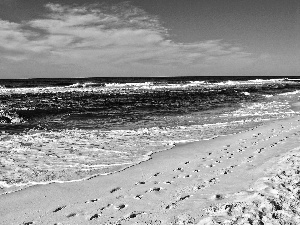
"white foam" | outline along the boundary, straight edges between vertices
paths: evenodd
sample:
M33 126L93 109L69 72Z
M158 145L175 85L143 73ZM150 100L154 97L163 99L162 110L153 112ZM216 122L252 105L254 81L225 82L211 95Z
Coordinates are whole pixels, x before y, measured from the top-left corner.
M67 86L64 87L67 88L85 88L89 87L98 86L102 84L90 82L85 82L87 83L77 83Z
M96 92L107 93L117 91L125 91L124 94L128 91L147 90L183 89L196 88L217 89L221 87L250 86L254 85L255 86L268 84L281 83L287 84L288 83L294 83L296 82L284 79L276 79L264 80L256 79L258 80L238 81L226 81L222 82L212 83L205 81L191 81L184 83L160 83L148 82L126 83L94 83L90 82L82 83L78 83L63 87L45 87L23 88L8 88L2 87L0 90L0 95L20 94L33 93L56 93L60 92L62 93L78 91L79 92Z
M288 78L284 78L287 80L292 81L300 81L300 79L293 78L293 79Z
M24 121L23 119L19 117L16 113L8 112L4 109L4 111L2 108L2 111L0 106L0 117L4 117L10 120L9 124L10 122L10 124L23 123Z
M243 92L241 93L247 96L251 95L250 94L249 92Z
M261 95L267 98L269 98L273 97L273 95Z
M279 95L284 96L291 95L295 95L300 93L300 90L295 90L297 91L288 92L279 94Z

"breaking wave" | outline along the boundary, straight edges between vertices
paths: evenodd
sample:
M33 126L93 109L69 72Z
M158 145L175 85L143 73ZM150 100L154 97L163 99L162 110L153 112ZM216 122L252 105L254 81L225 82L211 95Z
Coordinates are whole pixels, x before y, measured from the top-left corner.
M7 112L3 110L0 110L0 124L16 124L23 123L24 121L22 118L21 119L17 113L10 112Z
M237 81L233 81L231 80L219 82L205 81L188 81L172 83L173 82L150 82L122 83L118 83L110 82L112 83L99 82L101 83L93 82L80 82L72 84L65 86L26 87L6 88L5 86L1 86L0 91L0 95L18 94L35 93L47 93L70 92L76 91L83 92L101 92L105 93L114 92L119 90L121 91L128 90L126 91L147 90L162 90L169 89L167 90L186 89L204 89L211 90L209 89L230 88L242 88L261 87L279 85L289 85L300 84L293 79L290 80L286 79L267 79L269 80L255 79L257 80Z

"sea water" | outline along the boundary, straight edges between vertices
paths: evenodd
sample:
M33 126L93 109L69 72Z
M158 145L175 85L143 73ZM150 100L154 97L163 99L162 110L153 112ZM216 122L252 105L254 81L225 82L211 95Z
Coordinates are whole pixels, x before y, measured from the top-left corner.
M36 184L43 184L51 182L65 182L79 180L115 172L148 159L152 152L168 150L178 143L192 142L245 131L266 121L279 119L294 116L299 113L292 110L292 104L298 101L300 86L299 80L285 78L275 79L266 78L228 77L178 77L174 78L102 78L46 79L0 80L0 194L17 190Z

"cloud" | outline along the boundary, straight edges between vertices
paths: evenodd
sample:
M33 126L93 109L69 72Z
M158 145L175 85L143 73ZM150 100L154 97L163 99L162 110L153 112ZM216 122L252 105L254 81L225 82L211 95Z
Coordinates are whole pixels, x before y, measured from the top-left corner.
M45 6L48 12L43 18L24 21L21 24L0 20L0 58L10 61L20 61L33 60L37 63L45 63L62 66L75 65L85 68L96 70L101 67L110 68L122 65L134 67L152 66L167 67L191 66L203 68L213 66L237 66L250 65L253 61L253 56L240 47L231 45L220 40L210 40L194 43L178 43L169 39L168 31L161 23L157 16L149 15L142 9L132 6L127 2L110 6L104 4L81 6L70 6L50 3Z

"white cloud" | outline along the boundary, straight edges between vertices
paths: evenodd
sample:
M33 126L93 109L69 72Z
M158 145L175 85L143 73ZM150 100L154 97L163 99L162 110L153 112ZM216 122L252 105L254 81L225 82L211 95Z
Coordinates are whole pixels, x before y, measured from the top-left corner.
M70 65L75 65L92 69L113 67L117 65L140 66L154 66L173 67L184 65L197 67L222 66L239 66L248 65L253 62L252 55L244 51L239 47L231 45L220 40L211 40L195 43L177 43L168 39L168 31L160 23L159 18L148 14L144 11L127 3L118 4L110 7L105 5L93 5L81 7L64 6L50 3L45 6L49 13L42 18L24 22L19 24L0 20L0 57L13 61L32 60L39 63L47 63L65 66Z

